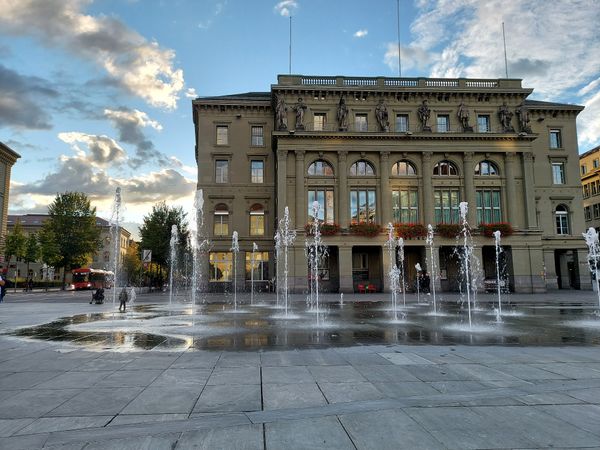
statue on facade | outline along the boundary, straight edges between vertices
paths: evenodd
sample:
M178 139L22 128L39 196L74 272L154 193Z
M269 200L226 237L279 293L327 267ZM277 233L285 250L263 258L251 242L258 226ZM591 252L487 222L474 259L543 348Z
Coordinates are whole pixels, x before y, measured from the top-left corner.
M519 131L530 134L532 132L531 128L529 124L530 120L529 110L525 107L523 103L515 110L518 119L519 127Z
M461 100L457 114L458 118L463 130L463 132L471 132L473 131L473 127L469 125L469 118L470 116L469 111L465 104Z
M499 120L503 128L503 132L514 132L514 128L512 127L511 122L513 114L508 108L505 101L500 107L498 111Z
M287 107L284 100L283 96L277 96L276 113L276 129L279 131L285 131L288 129L287 124Z
M342 95L340 99L337 110L337 119L338 123L339 131L347 131L348 127L348 121L347 123L348 115L348 107L346 106L345 99Z
M422 104L419 107L417 111L418 117L421 124L422 131L431 131L431 128L427 123L430 117L430 109L429 109L427 100L423 100Z
M389 132L389 117L387 109L383 99L380 99L378 104L375 109L375 115L381 130L385 132Z
M296 120L295 129L298 130L304 130L304 115L306 111L309 107L304 103L302 98L298 98L298 102L293 108L296 113Z

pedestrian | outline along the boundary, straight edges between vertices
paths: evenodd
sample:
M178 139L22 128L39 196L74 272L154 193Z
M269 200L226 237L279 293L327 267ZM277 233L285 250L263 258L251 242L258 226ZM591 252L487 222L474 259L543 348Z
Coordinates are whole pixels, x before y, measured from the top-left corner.
M4 301L4 299L6 292L6 283L5 278L6 274L6 270L5 268L0 276L0 303Z
M31 276L28 279L27 284L27 288L29 292L33 291L33 280Z
M119 311L121 312L125 312L126 310L126 304L128 300L128 295L127 291L125 287L123 287L119 295L119 302L120 300Z
M423 271L421 277L421 289L423 293L427 293L427 295L430 295L430 277L426 271Z

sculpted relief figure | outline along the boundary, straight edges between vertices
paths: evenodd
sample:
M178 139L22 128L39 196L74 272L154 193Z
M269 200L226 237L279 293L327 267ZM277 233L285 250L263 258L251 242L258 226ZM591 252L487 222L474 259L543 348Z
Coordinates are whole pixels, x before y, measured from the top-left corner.
M518 119L519 125L519 131L526 133L533 133L529 124L530 122L530 117L528 109L522 104L515 111Z
M459 121L460 122L464 132L473 131L473 129L469 124L469 118L470 116L469 111L464 102L460 102L459 108L457 114Z
M277 97L276 114L276 129L279 131L287 131L287 107L284 99L281 95Z
M298 102L293 108L296 113L296 120L295 129L300 130L304 130L304 115L306 111L309 107L304 103L302 98L298 98Z
M501 105L498 111L498 114L500 122L503 128L503 132L514 132L514 128L512 127L511 122L513 114L508 108L505 101L502 106Z
M339 129L339 131L347 131L348 125L347 118L348 120L348 108L345 102L345 98L342 96L340 99L337 110L337 118Z
M423 100L422 104L419 107L417 111L418 117L421 124L422 131L431 131L431 129L427 124L429 120L430 116L430 109L429 109L427 100Z
M383 99L380 99L378 105L376 106L375 113L378 123L380 127L381 131L388 132L389 130L389 117L387 109Z

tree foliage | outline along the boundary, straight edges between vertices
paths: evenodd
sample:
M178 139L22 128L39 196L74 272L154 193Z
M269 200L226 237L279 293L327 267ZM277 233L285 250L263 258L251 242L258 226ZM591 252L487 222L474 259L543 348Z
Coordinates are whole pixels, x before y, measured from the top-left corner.
M39 233L38 237L40 250L40 258L42 262L48 266L54 267L59 265L60 259L60 249L56 240L54 233L51 229L44 227Z
M126 283L130 285L135 285L139 284L139 280L141 275L141 267L142 267L139 249L138 244L134 242L128 247L127 252L124 257L122 264L122 269L125 275Z
M17 221L14 226L12 231L7 234L5 244L5 258L10 266L11 257L22 258L25 254L27 238L19 221Z

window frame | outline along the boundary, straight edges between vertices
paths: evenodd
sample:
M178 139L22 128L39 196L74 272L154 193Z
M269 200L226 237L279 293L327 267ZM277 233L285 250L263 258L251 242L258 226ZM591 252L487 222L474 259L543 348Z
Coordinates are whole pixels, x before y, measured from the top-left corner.
M349 203L350 211L350 224L369 223L377 223L377 196L375 187L365 187L363 188L351 188L349 193L350 199ZM356 220L353 214L353 199L356 206ZM364 211L365 220L361 220L361 214ZM363 200L365 205L364 210L360 205Z
M395 128L395 132L401 133L405 133L410 131L410 128L409 115L405 113L397 113L395 116L395 120L394 124ZM402 123L403 122L398 119L405 119L405 127L404 128L398 125Z
M480 188L475 191L476 197L476 210L477 226L483 223L487 224L492 223L497 223L502 221L502 205L501 190L498 188Z
M549 147L552 149L562 149L563 147L562 136L562 130L559 128L550 128L549 131Z
M307 223L311 223L313 219L312 212L312 205L314 201L318 201L321 207L320 207L318 220L322 223L332 224L335 223L335 191L333 187L309 187L306 192L307 204Z
M266 232L266 228L265 211L263 205L257 203L252 205L249 211L249 235L254 237L257 236L265 236Z
M327 122L327 114L322 112L317 112L313 113L313 131L324 131L326 130ZM318 123L317 118L321 118L323 122L318 125L316 124Z
M216 146L229 146L229 125L221 124L217 124L216 127ZM223 136L218 132L221 130L225 130L224 137L224 142L223 140Z
M459 176L458 166L449 160L441 160L435 164L432 170L432 175L442 177L450 177ZM447 167L448 173L442 173L442 167ZM439 171L436 175L436 168ZM456 173L452 173L453 170Z
M474 176L481 176L486 177L490 176L492 177L501 175L499 173L498 165L494 162L490 160L482 160L475 165L474 172ZM482 167L487 167L487 170L482 171Z
M561 236L570 235L569 210L566 205L561 204L557 205L554 211L555 221L555 228L556 234ZM558 211L560 207L563 210Z
M566 185L565 161L551 161L552 175L552 185ZM556 172L555 168L560 168L560 172ZM560 179L557 179L557 174L560 174Z
M375 169L374 165L369 162L368 160L364 159L360 159L351 164L349 171L349 176L356 177L371 177L376 175ZM364 172L362 175L360 172L360 167L364 165ZM367 173L370 171L372 173Z
M222 203L216 205L213 214L213 236L217 236L222 237L229 236L229 218L230 214L228 206ZM224 227L226 228L226 233L221 233ZM217 233L217 224L221 230ZM219 222L217 222L217 218L219 218ZM219 207L224 206L224 209Z
M364 132L368 131L368 114L366 113L355 113L354 118L354 123L355 131L358 132Z
M460 204L461 200L460 189L456 187L456 188L449 187L447 188L440 188L434 189L434 216L436 224L442 223L460 224ZM447 204L444 204L444 194L447 193ZM457 200L453 203L453 199Z
M251 266L252 262L252 251L247 251L245 258L245 271L246 281L252 281L252 271L254 271L254 282L260 282L269 281L269 260L270 256L268 251L261 251L255 252L255 256L254 263L259 266L253 270L252 270ZM257 273L256 271L257 269L261 277L257 277Z
M251 125L251 147L263 147L265 146L264 141L264 126L262 125ZM255 128L256 130L260 129L261 130L260 134L255 134L254 132Z
M227 159L218 158L214 160L215 162L215 183L220 184L229 184L229 171L230 161L231 160ZM221 177L219 177L219 163L225 163L226 171L221 170ZM223 177L223 173L225 174Z
M226 283L233 281L233 253L230 251L218 251L214 252L209 252L209 282L213 282ZM225 270L221 270L222 276L220 279L216 277L217 271L220 267L215 264L216 263L224 264ZM213 254L215 256L213 259ZM219 257L217 260L217 255Z
M262 159L251 159L250 162L250 182L253 184L264 184L265 180L265 161ZM254 163L259 163L261 164L260 171L260 176L259 175L255 175L255 170L260 170L253 167ZM254 181L259 179L259 177L260 177L260 181Z
M392 218L394 223L418 223L419 219L419 199L418 188L408 188L395 188L391 190L392 208ZM406 206L404 206L403 197L407 200ZM405 218L408 220L403 220Z
M437 114L436 117L436 131L439 133L445 133L450 132L450 116L451 115L443 113L445 114ZM440 119L444 119L445 123L445 126L440 126Z
M307 176L313 177L333 177L335 173L334 169L332 164L327 161L323 159L318 159L309 164L307 171ZM320 171L323 173L316 173L319 167L323 170ZM312 167L314 171L315 173L310 173ZM326 173L328 168L332 173Z
M392 165L391 176L396 177L413 177L417 175L416 167L411 161L404 159L406 160L400 160ZM405 173L400 173L399 169L401 164L406 168ZM412 173L408 172L412 171Z
M477 117L477 129L478 133L487 133L491 132L491 115L489 114L478 114ZM482 125L481 120L484 119L485 121L485 129L482 129Z

